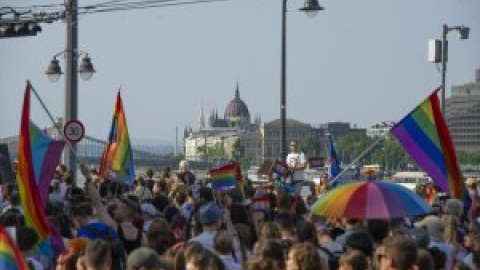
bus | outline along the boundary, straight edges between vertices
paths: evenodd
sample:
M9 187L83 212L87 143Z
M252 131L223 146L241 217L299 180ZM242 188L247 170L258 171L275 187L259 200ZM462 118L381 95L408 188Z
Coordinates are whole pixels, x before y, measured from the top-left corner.
M431 179L426 172L420 171L402 171L395 173L392 177L392 181L407 188L411 190L415 190L418 184L419 185L424 185L432 181Z

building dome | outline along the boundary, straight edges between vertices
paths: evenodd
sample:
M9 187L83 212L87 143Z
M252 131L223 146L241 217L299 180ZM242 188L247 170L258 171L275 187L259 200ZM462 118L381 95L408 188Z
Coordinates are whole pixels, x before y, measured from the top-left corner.
M230 102L227 106L225 112L225 119L233 126L240 123L250 123L250 114L247 106L244 102L244 101L240 99L239 88L237 83L237 86L235 94L235 98L232 100Z

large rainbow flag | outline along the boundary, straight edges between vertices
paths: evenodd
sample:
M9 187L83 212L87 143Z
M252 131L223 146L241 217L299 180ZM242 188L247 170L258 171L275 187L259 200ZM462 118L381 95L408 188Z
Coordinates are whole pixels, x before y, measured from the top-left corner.
M435 91L409 114L394 126L391 131L407 152L417 163L421 167L429 174L442 191L453 197L461 199L468 200L468 194L460 172L454 147L446 124L440 109L440 103L437 94L440 88Z
M221 191L227 190L231 188L235 188L238 183L237 167L238 167L236 163L232 163L225 166L215 169L209 170L210 178L210 182L214 190Z
M34 229L38 233L40 245L47 240L51 233L50 225L46 218L43 205L41 200L41 196L36 183L35 165L38 161L39 156L35 147L35 142L38 138L31 129L30 118L30 102L31 86L28 82L25 92L22 112L19 142L17 182L21 203L24 213L26 225ZM44 254L45 250L42 248L41 253Z
M59 163L62 152L66 142L62 140L53 140L37 126L32 122L30 122L29 131L33 165L35 181L38 189L43 206L45 207L48 197L48 192L56 167Z
M2 226L0 226L0 269L5 270L28 270L29 268L26 263L19 250L8 234Z
M126 184L131 185L135 178L135 174L132 149L129 136L125 114L120 93L118 92L111 128L109 135L108 144L105 148L100 165L100 174L104 177Z

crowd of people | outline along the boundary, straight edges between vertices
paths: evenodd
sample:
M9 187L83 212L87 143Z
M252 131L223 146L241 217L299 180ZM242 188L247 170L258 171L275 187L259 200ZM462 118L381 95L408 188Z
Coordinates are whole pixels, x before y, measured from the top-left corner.
M401 270L480 269L480 232L476 215L477 189L470 187L473 203L468 209L459 199L443 199L438 201L433 213L423 217L382 220L357 220L338 217L323 217L314 215L309 209L316 196L329 189L325 177L308 198L286 192L272 184L253 187L250 182L243 191L236 189L220 192L213 190L201 179L197 179L190 169L187 161L181 161L177 174L166 168L157 174L149 169L145 175L139 176L130 187L103 178L94 170L81 165L82 177L86 178L84 185L77 187L74 175L60 164L50 187L48 202L45 211L54 231L61 236L65 249L53 260L38 255L35 248L38 243L36 232L25 225L18 192L13 184L3 185L0 208L0 223L11 234L32 270L50 269L65 270L153 270L170 269L181 270L222 269L271 270L374 270L397 269ZM294 181L303 181L299 175Z

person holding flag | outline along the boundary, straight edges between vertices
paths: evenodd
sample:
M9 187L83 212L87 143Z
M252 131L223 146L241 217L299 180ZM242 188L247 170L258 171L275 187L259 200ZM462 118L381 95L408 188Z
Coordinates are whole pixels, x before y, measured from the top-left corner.
M291 152L287 155L286 162L291 174L291 182L294 186L305 181L306 177L304 171L307 165L307 160L304 153L298 150L298 145L296 141L290 141L290 148Z

